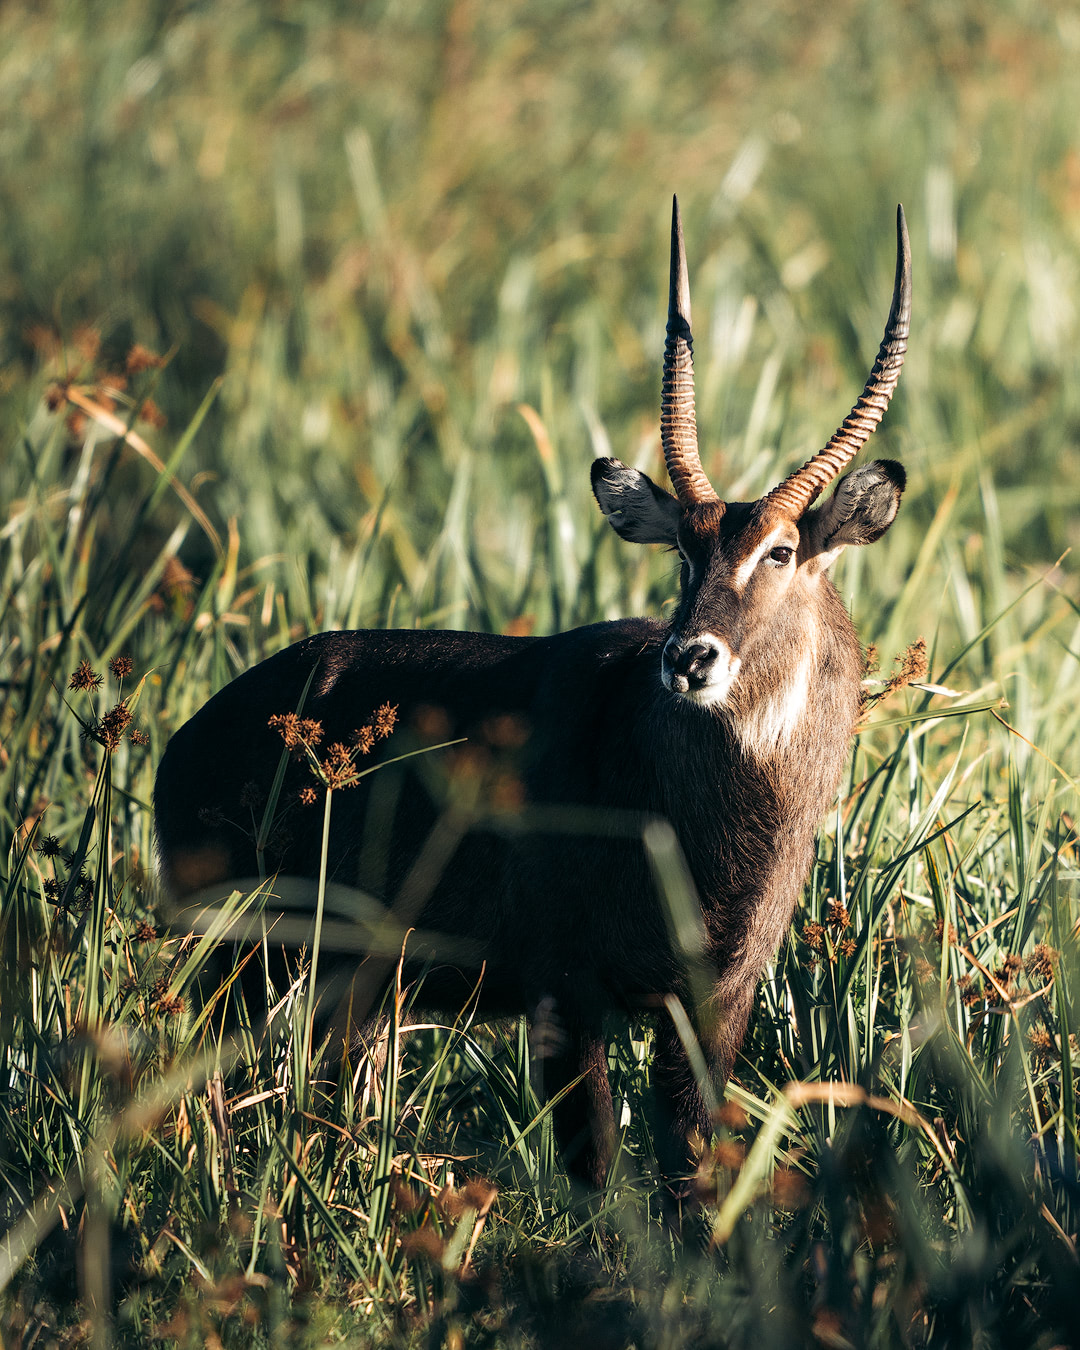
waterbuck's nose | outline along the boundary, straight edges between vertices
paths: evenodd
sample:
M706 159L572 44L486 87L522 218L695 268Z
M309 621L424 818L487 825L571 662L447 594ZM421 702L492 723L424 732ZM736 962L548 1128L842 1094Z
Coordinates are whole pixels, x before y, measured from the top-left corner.
M719 644L706 636L685 645L673 639L666 644L663 655L664 664L669 675L669 687L680 693L701 689L710 682L719 651Z

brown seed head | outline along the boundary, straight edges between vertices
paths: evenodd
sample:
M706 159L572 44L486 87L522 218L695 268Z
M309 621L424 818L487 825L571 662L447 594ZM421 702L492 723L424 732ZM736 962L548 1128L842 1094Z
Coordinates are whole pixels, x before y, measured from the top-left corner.
M400 1241L401 1250L406 1259L413 1260L422 1256L435 1264L440 1264L446 1247L445 1240L427 1224L413 1231L402 1235Z
M1049 980L1054 974L1060 955L1057 950L1045 943L1038 943L1028 955L1024 963L1029 975L1044 980Z
M88 660L83 660L72 674L69 681L69 690L76 691L84 691L95 690L101 686L103 677L95 671Z
M125 367L129 375L137 374L147 369L161 367L163 363L163 358L141 344L136 344L128 351L125 362Z
M359 754L364 755L369 754L375 743L375 732L372 726L366 725L353 732L352 740Z
M718 1122L733 1131L742 1130L749 1124L749 1116L743 1107L733 1100L726 1100L719 1109L716 1116Z
M745 1145L739 1142L728 1140L720 1140L712 1150L712 1158L714 1165L734 1171L738 1171L745 1161L746 1153Z
M397 719L398 706L385 703L376 710L373 719L373 729L377 738L384 739L389 737L393 730Z
M36 847L37 851L41 856L53 858L58 856L60 852L60 845L57 836L50 833L39 838Z
M261 809L266 804L266 797L260 785L253 780L248 780L242 785L239 796L239 804L244 810L255 811Z
M113 658L109 663L109 667L113 677L119 681L122 680L131 674L133 670L133 660L127 655Z
M132 720L132 715L125 702L120 702L100 719L95 730L97 739L110 751L117 749L127 728Z
M143 401L138 414L140 420L157 429L164 428L167 424L167 419L153 399L148 398Z
M894 659L895 670L886 685L884 693L891 693L912 683L925 681L928 671L928 664L925 639L920 636L900 655Z
M850 924L850 915L845 905L840 900L833 900L828 903L827 918L828 925L836 932L840 932L846 929Z
M984 994L981 983L971 975L965 975L957 982L962 1002L968 1007L972 1007L983 1000Z
M317 720L308 718L302 718L294 712L271 716L267 725L277 731L281 736L287 748L292 751L305 747L313 749L320 744L323 733L322 723Z
M825 934L825 926L814 921L809 921L803 924L802 934L803 940L810 949L815 952L821 951Z

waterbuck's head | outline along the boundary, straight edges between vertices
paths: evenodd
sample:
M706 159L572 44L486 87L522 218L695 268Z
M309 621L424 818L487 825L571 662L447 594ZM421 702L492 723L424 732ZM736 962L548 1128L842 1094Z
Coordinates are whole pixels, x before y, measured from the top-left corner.
M853 459L882 418L897 383L907 345L910 313L910 250L902 207L897 210L897 257L894 293L884 337L864 391L824 449L757 502L723 502L705 476L698 452L694 400L689 291L681 224L676 200L672 220L671 275L661 412L662 443L674 497L640 472L608 457L593 462L592 488L605 515L619 536L638 543L660 542L677 549L682 561L680 598L663 652L661 678L676 697L707 708L732 707L753 720L764 703L772 702L771 723L795 716L797 700L781 695L804 683L818 652L821 626L841 622L851 629L825 571L846 546L873 543L895 519L905 480L904 468L892 461L875 461L845 476L824 506L814 506L823 489ZM784 732L781 725L758 728L767 741Z

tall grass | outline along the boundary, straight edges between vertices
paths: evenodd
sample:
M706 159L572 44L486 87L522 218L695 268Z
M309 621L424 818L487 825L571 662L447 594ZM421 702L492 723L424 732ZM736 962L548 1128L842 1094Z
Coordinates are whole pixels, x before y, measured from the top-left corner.
M6 1344L582 1344L638 1345L1067 1343L1076 1270L1077 812L1080 602L1072 556L1078 513L1076 19L1068 5L846 5L804 14L780 5L576 8L393 0L353 15L326 4L271 16L259 5L0 9L0 503L0 1332ZM701 1211L676 1243L655 1214L648 1104L649 1029L612 1025L610 1056L623 1148L605 1195L587 1206L563 1175L523 1025L476 1026L469 1004L445 1025L416 1027L423 992L390 982L388 1033L338 1062L310 1029L314 952L374 941L391 973L404 935L373 932L333 905L276 989L268 1027L245 1021L219 949L229 925L256 922L261 895L235 897L215 928L182 944L160 920L149 807L154 768L169 734L238 671L318 627L427 625L543 632L622 613L661 612L677 586L666 558L623 548L594 512L584 471L596 452L657 469L666 220L673 189L687 217L705 464L725 496L752 497L825 440L861 385L888 305L892 209L904 200L915 244L915 329L901 388L875 451L904 461L910 482L898 523L879 545L840 560L835 577L882 672L791 934L764 982L750 1035L699 1173ZM901 679L905 651L922 636L930 673Z

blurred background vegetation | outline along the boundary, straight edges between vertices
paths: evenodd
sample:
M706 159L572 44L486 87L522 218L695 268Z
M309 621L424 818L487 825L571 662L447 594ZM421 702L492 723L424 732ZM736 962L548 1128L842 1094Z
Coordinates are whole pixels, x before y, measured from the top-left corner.
M705 461L723 490L752 494L817 447L848 408L872 357L887 306L894 202L904 201L912 225L917 291L911 360L882 445L910 468L909 532L922 534L954 478L961 492L948 531L953 549L984 549L980 469L992 465L1008 566L1049 565L1076 539L1077 281L1080 20L1070 4L838 4L824 13L794 4L536 5L403 2L365 5L5 6L0 18L0 367L8 438L40 414L41 379L79 369L78 329L92 327L115 359L135 340L175 355L155 395L174 428L183 428L216 377L226 382L180 472L198 481L214 519L241 518L243 552L305 554L317 575L388 497L429 567L418 566L384 517L378 546L399 571L407 617L425 617L443 568L459 625L506 622L506 592L551 627L551 596L534 595L522 576L546 483L516 402L542 410L584 556L593 517L581 474L596 449L653 460L669 196L681 194L692 264ZM900 540L874 557L886 605L904 584ZM475 548L433 547L447 525L447 505L475 523ZM361 580L363 622L382 623L385 599Z
M154 4L6 2L0 9L0 818L5 848L4 1221L13 1223L48 1179L85 1166L81 1149L117 1105L86 1087L40 1149L26 1123L58 1108L54 1089L27 1088L26 1057L73 1034L62 1010L98 952L116 964L152 906L150 797L153 769L170 731L239 670L305 632L328 626L426 625L540 632L630 612L660 612L677 585L669 559L618 545L590 500L587 464L610 452L663 478L657 425L671 193L682 203L692 284L703 461L722 496L752 498L822 445L853 402L872 361L889 306L895 202L905 203L915 256L912 345L898 394L871 450L904 461L909 485L900 519L878 547L838 563L836 581L884 663L924 634L935 679L1003 710L931 724L908 722L932 697L911 695L859 741L845 819L829 836L800 921L822 920L828 897L866 869L849 905L870 936L894 904L909 906L931 938L956 924L987 970L1049 938L1066 971L1076 908L1072 825L1080 716L1080 594L1071 550L1080 540L1080 12L1065 0L841 0L838 4L492 0ZM604 1287L637 1290L605 1319L616 1344L740 1344L770 1308L795 1344L965 1343L980 1335L1064 1336L1052 1296L1075 1267L1075 1097L1069 1054L1075 1003L1063 976L1036 1011L1055 1047L1009 1062L988 1010L973 1030L959 982L973 971L945 944L933 952L952 1050L923 1054L922 1105L955 1152L927 1150L920 1185L941 1198L933 1224L906 1210L897 1247L854 1228L828 1110L803 1140L817 1206L783 1257L727 1247L720 1296L712 1260L656 1271L640 1250L616 1261L602 1232L570 1279L583 1308ZM901 1082L919 1061L917 978L897 965L888 999L870 977L829 983L829 961L810 974L794 937L766 990L743 1107L768 1117L769 1088L812 1073L880 1086L891 1037L905 1040ZM99 766L58 693L81 659L102 663L131 653L149 751L124 744L110 760L112 835L84 812ZM100 934L75 926L49 1002L27 974L53 912L29 843L37 829L91 860ZM440 1288L396 1297L432 1345L497 1334ZM165 1325L186 1344L206 1335L177 1257L126 1335ZM519 1252L513 1293L541 1341L564 1284ZM204 1194L199 1229L182 1185L175 1223L200 1279L220 1277L205 1250L216 1210ZM855 1154L912 1170L900 1119L853 1128ZM804 1032L822 1007L860 1022L856 1060ZM893 1255L884 1304L864 1285L866 1244ZM556 1243L549 1227L503 1198L521 1242ZM1054 1163L1008 1152L1026 1134L1055 1141ZM933 852L921 840L972 805L975 812ZM134 1004L93 994L94 1015L132 1018ZM262 1308L260 1326L302 1342L302 1327ZM7 1323L31 1337L36 1284ZM860 784L883 780L881 824ZM1051 1255L1016 1264L1017 1238ZM1020 1115L993 1115L1019 1083ZM948 1166L971 1169L963 1205ZM108 414L144 439L122 446ZM869 875L891 877L875 910Z

